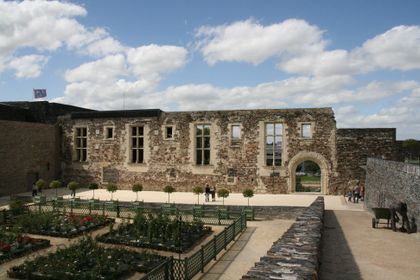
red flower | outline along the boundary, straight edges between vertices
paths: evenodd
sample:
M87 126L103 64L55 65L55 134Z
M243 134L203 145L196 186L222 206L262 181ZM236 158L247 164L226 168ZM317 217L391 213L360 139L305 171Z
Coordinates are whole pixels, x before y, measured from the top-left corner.
M11 248L10 244L0 241L0 250L3 252L8 252L12 249Z

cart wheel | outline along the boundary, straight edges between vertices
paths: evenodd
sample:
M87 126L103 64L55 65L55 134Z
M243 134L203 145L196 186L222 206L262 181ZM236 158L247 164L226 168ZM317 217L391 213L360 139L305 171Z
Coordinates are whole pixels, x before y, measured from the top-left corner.
M374 218L372 218L372 228L375 228L376 226L376 219Z

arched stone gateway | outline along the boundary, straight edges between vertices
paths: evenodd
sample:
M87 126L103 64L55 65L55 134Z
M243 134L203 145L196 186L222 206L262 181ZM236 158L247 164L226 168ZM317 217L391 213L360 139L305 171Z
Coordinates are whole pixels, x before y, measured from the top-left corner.
M325 157L318 153L312 152L308 152L302 151L304 152L300 152L291 159L288 166L289 179L288 184L288 188L290 193L296 192L296 170L299 164L305 161L312 161L316 163L320 167L321 173L321 189L320 194L328 194L328 180L330 173L330 166L328 162Z

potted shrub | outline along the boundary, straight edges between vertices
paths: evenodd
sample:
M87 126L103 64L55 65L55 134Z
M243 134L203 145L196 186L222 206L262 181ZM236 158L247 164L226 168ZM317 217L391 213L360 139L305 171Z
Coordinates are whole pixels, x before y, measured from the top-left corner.
M72 181L68 183L67 186L71 191L71 194L74 198L76 194L76 190L80 188L80 187L79 183L75 181Z
M94 198L94 191L99 188L98 184L93 182L94 183L90 183L88 186L89 189L92 190L93 193L92 198L93 200Z
M229 195L229 191L227 189L223 188L221 189L220 189L217 191L218 197L222 197L223 205L224 207L224 199L228 197Z
M55 194L56 198L58 197L57 190L58 192L58 187L59 189L62 185L60 181L58 180L54 180L50 182L49 186L51 189L55 189Z
M174 192L175 192L175 188L169 185L168 185L164 187L164 193L165 191L168 195L168 203L170 203L170 194Z
M115 184L111 183L107 185L107 191L111 193L111 202L113 199L113 193L117 191L118 190L118 186Z
M139 183L135 183L134 185L133 183L132 190L132 191L136 193L136 201L138 201L138 192L141 192L143 190L143 186Z
M248 199L248 208L249 206L249 199L254 196L254 191L251 189L245 189L242 193L244 197Z
M199 186L197 186L193 188L193 193L197 195L198 202L196 203L199 204L199 200L200 194L204 193L203 192L203 188Z

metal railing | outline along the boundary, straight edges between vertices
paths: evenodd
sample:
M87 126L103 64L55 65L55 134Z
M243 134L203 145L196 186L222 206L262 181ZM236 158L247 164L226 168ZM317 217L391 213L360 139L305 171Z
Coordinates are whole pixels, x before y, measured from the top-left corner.
M211 261L216 259L217 256L222 250L227 248L228 244L235 239L237 235L245 229L247 225L246 215L243 211L240 216L235 219L229 226L225 227L223 231L216 235L205 245L201 247L202 248L189 257L182 259L175 259L171 258L166 261L143 277L142 280L158 279L171 280L171 279L178 280L188 280L193 278L197 273L202 272L203 274L205 266Z

